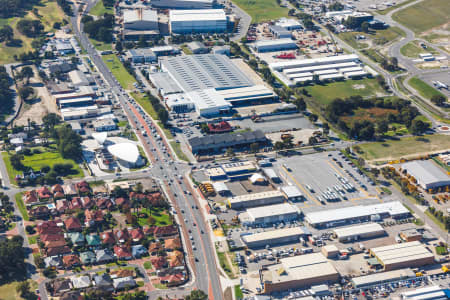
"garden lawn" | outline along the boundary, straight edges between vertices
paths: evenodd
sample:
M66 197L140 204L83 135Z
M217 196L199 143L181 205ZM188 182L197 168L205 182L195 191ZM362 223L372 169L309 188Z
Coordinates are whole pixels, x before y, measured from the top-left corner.
M426 0L428 1L423 1L399 11L393 14L393 19L411 29L416 33L420 33L442 25L450 21L450 6L448 0Z
M429 85L427 83L416 77L412 77L408 82L419 94L425 98L430 99L431 99L432 96L436 95L440 95L446 98L448 98L440 92Z
M251 16L252 20L250 21L253 23L259 23L263 21L266 21L278 19L282 17L287 17L289 9L287 8L281 7L277 4L276 0L233 0L233 4L238 6Z
M359 80L347 80L329 83L323 85L319 84L311 85L304 88L311 94L315 101L322 105L327 105L336 98L340 98L344 99L349 97L359 95L363 97L374 96L378 93L384 93L382 88L375 79L371 78L367 78Z
M367 36L367 34L366 33L356 32L341 32L343 33L339 33L338 37L344 41L348 44L353 48L358 49L362 49L368 47L368 44L364 42L366 40L356 40L356 37L360 35L364 35Z
M105 63L112 73L117 79L118 81L124 89L133 89L133 84L136 83L136 79L130 74L128 72L126 69L115 54L112 54L108 55L103 55L102 58Z
M142 213L146 213L147 217L143 218L138 218L138 222L140 226L150 225L148 221L148 217L149 214L154 218L155 222L153 225L158 226L163 226L170 225L173 223L172 222L169 215L165 209L163 208L156 208L156 207L149 210L146 208L141 209L138 214ZM132 214L136 215L135 213Z
M417 155L428 152L444 150L450 148L450 139L445 135L434 134L436 135L427 135L419 137L406 137L395 140L389 140L382 142L373 142L359 145L363 152L362 155L365 160L384 160L388 161L392 160L396 160L409 155Z
M95 6L90 10L89 14L100 17L104 15L106 13L110 14L114 14L114 9L111 7L105 7L102 0L99 0Z

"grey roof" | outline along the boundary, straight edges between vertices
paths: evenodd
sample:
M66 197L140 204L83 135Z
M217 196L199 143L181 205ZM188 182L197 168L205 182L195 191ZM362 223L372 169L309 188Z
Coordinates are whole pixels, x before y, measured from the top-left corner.
M139 57L141 56L148 57L152 57L156 56L153 51L149 48L140 48L138 49L132 49L128 50L128 51L131 56L135 56Z
M260 140L265 140L266 138L264 134L260 129L255 131L250 131L239 133L229 133L213 135L201 137L195 137L188 140L189 144L193 147L203 145L208 146L206 145L211 145L211 147L214 147L214 144L229 143L231 144L234 143L238 144L239 143L245 144L247 141Z
M114 258L113 254L112 253L109 249L101 249L99 250L95 250L96 258L98 262L107 261L113 260Z
M290 31L281 26L276 25L272 25L271 27L270 25L270 30L276 34L281 35L290 35L291 33Z
M204 44L198 41L194 41L187 44L188 48L194 51L195 50L199 49L203 49L207 48Z
M168 73L164 72L156 72L158 73L153 73L149 75L150 79L155 86L159 89L163 90L164 94L168 94L179 93L183 92L183 91L179 85L172 79Z
M417 179L420 183L426 185L431 184L442 183L443 185L450 184L450 177L446 174L434 163L430 160L423 161L414 161L405 163L401 166L411 175Z
M203 54L199 55L188 55L168 58L161 60L161 65L179 84L184 91L188 91L201 90L210 88L223 89L251 86L255 84L249 78L234 65L228 57L222 55L208 54Z
M104 274L94 276L94 280L97 287L98 286L112 285L113 281L110 276L106 273L102 273Z

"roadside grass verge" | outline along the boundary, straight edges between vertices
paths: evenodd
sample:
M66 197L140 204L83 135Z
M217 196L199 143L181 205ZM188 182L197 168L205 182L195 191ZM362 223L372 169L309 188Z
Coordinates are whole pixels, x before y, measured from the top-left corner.
M136 79L130 74L128 72L126 69L115 54L110 54L108 55L104 55L103 54L102 59L124 89L129 89L129 90L133 89L133 84L136 83Z
M29 218L27 210L25 205L22 199L22 197L23 193L19 193L15 195L15 199L19 210L22 216L25 221L29 221Z
M154 120L158 120L158 116L151 103L147 96L145 95L139 94L141 93L132 92L131 95L142 107Z
M236 299L243 299L244 297L243 293L240 287L240 285L235 285L234 287L235 295Z
M443 230L447 230L445 229L445 225L438 219L427 209L426 211L425 209L425 214L437 225Z
M429 99L431 99L431 97L436 95L440 95L446 98L446 96L440 92L429 85L427 83L416 77L412 77L408 82L422 97Z
M96 39L89 38L90 42L92 43L95 48L96 49L100 51L108 51L112 50L112 44L110 43L106 43L102 41L94 40Z
M230 266L226 257L226 253L217 251L218 256L220 265L230 278L235 278L235 276L232 270L232 266Z
M189 160L188 158L182 150L180 144L175 142L176 141L170 141L170 144L175 152L178 158L181 160L189 162Z
M114 9L111 7L105 7L102 0L99 0L95 6L90 10L89 14L100 17L101 15L102 17L105 13L112 14L114 13Z

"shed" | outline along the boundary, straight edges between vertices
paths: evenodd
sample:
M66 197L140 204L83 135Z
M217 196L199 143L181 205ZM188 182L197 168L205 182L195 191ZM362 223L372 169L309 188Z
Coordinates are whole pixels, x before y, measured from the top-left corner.
M266 184L267 182L265 178L265 177L258 173L254 173L249 179L252 184Z
M339 255L339 250L336 246L331 244L332 245L327 245L323 247L322 248L322 252L325 256L325 257L329 258L333 258Z

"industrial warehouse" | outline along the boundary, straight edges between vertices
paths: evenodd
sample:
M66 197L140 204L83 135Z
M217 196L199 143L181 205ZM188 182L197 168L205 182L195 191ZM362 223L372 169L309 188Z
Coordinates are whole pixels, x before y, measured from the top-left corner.
M213 0L152 0L151 3L152 7L158 8L171 9L208 9L212 8L215 4L216 2Z
M352 283L355 288L364 288L379 284L389 283L389 282L407 279L414 278L417 276L410 268L405 268L407 269L403 269L385 272L373 274L352 278Z
M159 35L159 31L158 16L156 11L154 10L139 8L140 9L126 10L123 13L123 39L135 40L142 36L149 38L153 36Z
M253 143L264 144L268 141L266 137L262 131L258 130L254 131L250 131L239 133L229 133L213 135L211 136L195 137L188 140L188 145L192 153L201 153L211 151L218 151L226 149L232 147L244 147L248 146Z
M228 204L230 208L235 209L239 209L267 205L276 204L284 202L286 199L283 193L279 191L275 190L276 191L270 191L258 193L239 195L241 196L232 197L228 198Z
M291 50L296 49L298 48L296 44L292 39L288 38L281 38L283 39L269 40L261 40L254 43L250 46L253 48L258 52L270 52L286 50Z
M444 171L431 160L427 160L423 161L413 161L402 164L402 169L412 176L417 180L417 184L421 186L425 190L431 189L448 186L450 185L450 176L444 173Z
M295 60L270 63L269 67L281 81L290 86L293 86L299 83L311 82L317 74L319 81L346 79L355 78L370 75L368 74L376 75L374 71L370 68L362 65L357 55L353 54L343 55L311 59Z
M193 9L191 10L170 10L169 15L169 24L170 32L179 34L194 33L216 33L225 32L227 29L228 19L223 9Z
M334 229L333 232L334 234L340 242L348 242L355 241L361 239L373 238L383 236L387 234L381 225L376 223L369 223L367 224L359 225L340 228Z
M298 219L300 215L300 211L298 207L287 203L281 203L283 204L278 204L247 209L246 212L239 214L239 218L242 224L247 225L272 224L275 223L293 221Z
M307 235L309 232L305 228L297 227L290 228L279 229L257 233L251 234L242 235L242 241L246 244L248 248L260 248L265 247L268 245L278 245L288 243L298 243L301 237Z
M332 264L320 253L314 253L310 254L307 254L280 259L278 264L265 266L260 273L261 283L264 287L264 293L268 294L279 291L283 291L291 289L296 289L301 286L310 286L320 284L329 284L337 282L339 279L339 274Z
M414 266L415 267L420 267L426 265L435 263L434 255L422 244L418 241L413 241L415 242L410 242L390 245L370 249L370 253L379 261L386 271Z
M374 221L389 217L396 218L401 218L408 217L411 213L398 201L384 203L364 206L356 206L323 211L313 212L305 214L305 219L311 226L319 228L324 227L329 228L344 225L351 221Z

